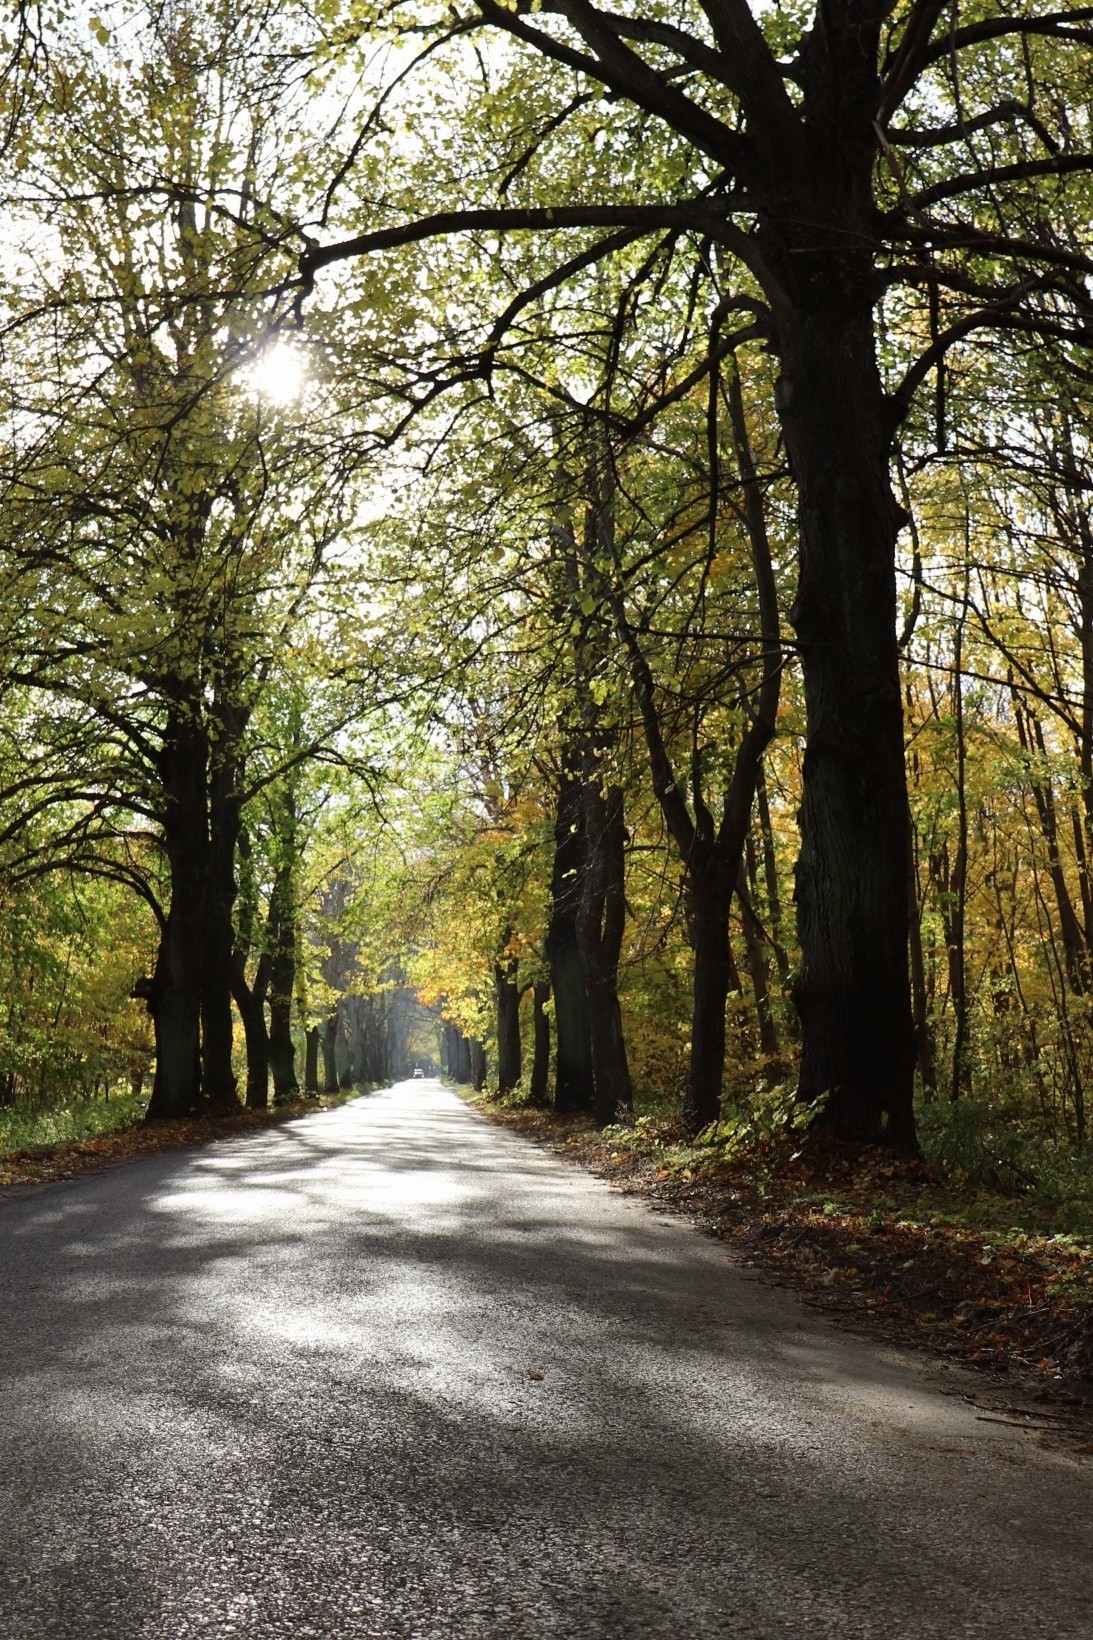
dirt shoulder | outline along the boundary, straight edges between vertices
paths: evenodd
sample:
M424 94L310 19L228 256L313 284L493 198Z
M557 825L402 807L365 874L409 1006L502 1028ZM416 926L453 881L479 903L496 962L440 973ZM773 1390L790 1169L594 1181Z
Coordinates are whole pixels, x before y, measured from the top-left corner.
M611 1129L604 1135L580 1120L561 1120L541 1111L504 1109L475 1096L474 1103L490 1118L596 1173L624 1191L691 1220L727 1245L733 1259L796 1291L852 1329L969 1367L979 1378L974 1399L985 1415L1034 1429L1045 1446L1065 1433L1067 1445L1093 1454L1093 1246L1080 1236L1043 1233L1007 1223L1006 1201L938 1182L922 1164L897 1161L884 1152L790 1143L761 1145L734 1159L699 1155L669 1128Z

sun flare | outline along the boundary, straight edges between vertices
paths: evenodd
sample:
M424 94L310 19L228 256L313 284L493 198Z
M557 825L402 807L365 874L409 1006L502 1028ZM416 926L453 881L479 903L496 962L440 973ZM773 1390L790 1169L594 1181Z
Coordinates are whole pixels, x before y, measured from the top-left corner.
M302 392L307 376L306 363L300 351L289 342L278 340L265 347L247 374L253 390L264 399L272 403L284 405L293 402Z

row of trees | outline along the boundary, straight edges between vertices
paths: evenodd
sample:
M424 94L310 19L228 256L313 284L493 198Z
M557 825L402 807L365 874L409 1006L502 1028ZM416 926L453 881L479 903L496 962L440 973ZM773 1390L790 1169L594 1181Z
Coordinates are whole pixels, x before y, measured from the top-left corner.
M592 697L581 694L573 667L586 627L611 618L604 606L581 615L579 581L573 604L549 605L528 582L561 544L548 524L534 550L514 549L505 566L491 560L470 620L493 623L480 663L497 679L540 671L532 702L502 696L515 711L476 716L452 746L467 803L457 846L420 843L416 868L431 926L416 968L437 996L463 991L477 1030L488 1017L502 1087L518 1080L503 1065L522 1066L528 1092L547 1094L540 1052L545 998L557 1043L551 1097L559 1108L584 1107L607 1119L626 1098L626 1069L644 1101L657 1089L693 1090L700 998L686 1014L702 930L694 916L694 848L684 826L681 847L668 823L682 801L711 828L710 770L718 771L722 818L748 714L733 724L723 705L723 682L687 659L701 581L708 610L725 594L739 612L739 596L698 550L690 564L676 556L671 590L645 618L640 653L653 680L652 709L642 702L626 643L604 646ZM910 833L906 869L918 1088L926 1098L978 1097L1083 1143L1089 1079L1087 841L1077 683L1083 671L1079 587L1084 549L1065 572L1060 538L1013 473L1005 490L1009 521L996 516L991 473L968 460L922 479L920 565L903 598L904 706L908 747ZM785 666L776 737L763 755L723 933L728 1016L728 1087L739 1095L791 1073L800 1040L791 979L799 957L790 915L802 768L802 704L793 665ZM616 1094L605 1075L597 1094L587 1012L599 976L577 933L582 898L592 930L612 941L611 1004L621 1003L626 1053ZM568 699L598 756L589 786L563 703ZM501 1051L521 997L523 1042ZM752 659L752 698L757 699L763 664ZM504 599L522 612L497 621ZM602 895L614 887L614 923Z
M146 17L113 7L94 19L41 13L46 35L7 144L9 238L3 496L5 698L3 878L16 903L69 877L119 885L143 903L156 936L129 988L146 1007L155 1041L151 1116L172 1117L236 1104L235 1019L245 1028L247 1102L290 1097L298 1087L292 1024L310 1009L298 963L308 833L355 756L345 734L370 705L367 639L355 617L356 576L349 562L366 440L346 437L342 381L307 365L307 338L289 348L269 329L269 290L293 263L282 245L285 217L306 189L308 141L298 121L308 93L290 52L294 23L267 8L180 5Z
M404 355L408 391L429 404L444 373L461 401L504 396L503 378L544 393L564 427L563 454L588 476L577 488L591 518L576 608L623 653L665 825L681 857L695 974L687 1114L693 1127L717 1115L728 904L737 887L760 757L773 732L783 641L798 664L804 713L794 894L799 955L792 999L800 1026L800 1094L839 1135L914 1148L914 1064L929 1047L912 1005L909 817L896 546L929 476L973 463L985 353L1009 397L993 392L998 459L1005 468L1019 422L1040 399L1027 338L1046 349L1063 390L1088 378L1090 128L1079 88L1089 70L1089 10L851 1L758 14L742 0L704 0L680 14L559 0L532 13L481 3L425 23L428 61L448 52L461 102L448 183L460 208L422 212L418 185L388 188L362 231L307 252L301 265L305 295L329 265L460 234L484 244L509 293L480 328L467 307L459 351L443 325L428 362ZM684 692L688 735L665 735L665 709L681 692L650 665L647 641L660 638L661 602L634 590L621 540L643 554L661 593L672 578L670 520L708 538L712 568L726 487L734 488L751 541L752 581L716 618L752 646L752 676L738 655L711 694ZM772 424L793 495L793 595L782 601L791 635L778 622L762 502L780 476L757 469L748 446L748 417ZM613 797L597 725L562 760L595 799L558 825L585 850L577 878L605 882ZM605 900L582 966L592 1039L610 1034L597 1000L610 990L613 944ZM665 417L705 400L705 473L691 434L691 485L681 484ZM944 901L955 984L966 853L959 848ZM736 737L703 734L700 700L743 717ZM574 668L578 723L586 651L596 636L582 628ZM700 625L692 615L669 630L682 651ZM727 364L758 343L774 366ZM712 805L707 767L714 745L721 761ZM731 428L735 471L724 464L722 420ZM959 683L964 642L946 660ZM705 519L680 519L685 495Z
M134 891L153 917L159 952L139 981L156 1034L156 1114L234 1101L233 1017L245 1028L248 1098L293 1087L292 1008L332 1063L338 989L381 1013L405 976L447 1020L444 1061L458 1075L472 1043L491 1047L499 1083L609 1118L653 1087L680 1091L692 1130L718 1117L726 1079L789 1077L837 1134L914 1148L912 1095L1000 1090L1082 1139L1093 902L1093 573L1089 566L1090 129L1082 97L1093 11L839 2L755 13L741 0L606 13L582 0L540 7L308 12L188 1L152 18L107 7L85 38L61 21L8 128L8 194L19 247L8 271L4 879L13 894L71 871Z

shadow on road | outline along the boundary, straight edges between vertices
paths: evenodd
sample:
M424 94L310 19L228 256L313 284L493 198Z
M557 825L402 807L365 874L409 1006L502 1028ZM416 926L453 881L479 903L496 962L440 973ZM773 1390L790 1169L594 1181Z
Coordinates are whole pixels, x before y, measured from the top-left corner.
M792 1301L731 1273L720 1250L483 1121L434 1084L418 1082L203 1151L158 1157L91 1179L24 1192L0 1205L5 1328L0 1347L8 1462L0 1504L0 1586L25 1635L676 1635L1028 1635L1085 1633L1089 1571L1081 1476L999 1431L987 1431L899 1364L835 1334Z

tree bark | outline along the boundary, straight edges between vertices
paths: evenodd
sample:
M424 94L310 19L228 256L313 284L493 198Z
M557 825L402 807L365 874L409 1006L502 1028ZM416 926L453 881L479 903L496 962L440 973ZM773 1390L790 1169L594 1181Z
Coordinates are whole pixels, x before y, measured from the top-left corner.
M598 750L588 740L585 747L586 771L580 794L583 823L584 853L576 913L576 927L589 1023L594 1116L603 1126L618 1120L632 1109L632 1091L617 988L618 965L625 922L625 830L622 789L613 786L602 792Z
M559 788L555 827L555 849L551 881L552 909L546 944L554 1003L555 1035L555 1070L554 1107L559 1113L591 1109L594 1099L590 1023L577 929L577 915L584 858L583 829L579 781L570 773L564 771Z
M550 1043L550 1022L545 1008L551 994L548 982L537 982L533 988L533 1058L530 1083L530 1095L532 1104L543 1107L547 1102L549 1078Z
M694 958L694 968L690 1058L685 1099L685 1116L692 1133L719 1119L725 1059L727 997L730 986L731 959L728 926L733 880L723 862L712 856L701 863L696 861L688 877L689 931Z
M888 480L893 417L880 380L874 347L872 262L868 253L830 246L818 254L805 243L793 283L803 299L777 316L781 338L780 416L799 497L800 575L791 620L799 640L807 720L796 893L801 966L792 991L802 1025L801 1099L822 1105L822 1122L840 1138L916 1150L912 1103L915 1044L910 1002L907 913L908 814L896 627L894 546L902 518Z
M170 870L171 901L161 935L154 975L142 989L153 1023L157 1061L146 1119L151 1122L188 1117L196 1113L201 1101L200 1037L201 981L204 965L205 901L208 879L207 742L197 712L181 707L170 711L157 764L164 791L164 842Z
M518 961L514 958L505 958L494 965L498 1054L498 1089L501 1094L511 1093L519 1083L522 1071L522 1048L520 1028L520 995L518 987Z

